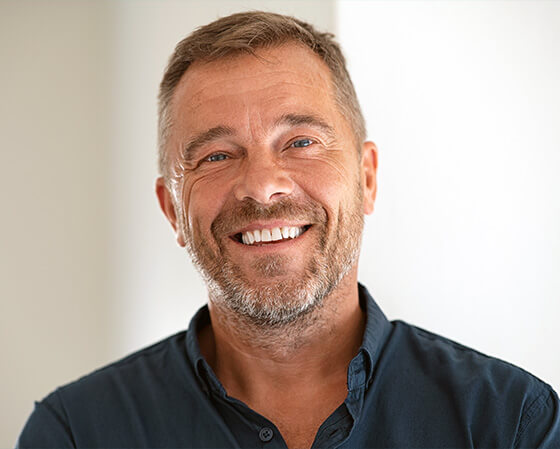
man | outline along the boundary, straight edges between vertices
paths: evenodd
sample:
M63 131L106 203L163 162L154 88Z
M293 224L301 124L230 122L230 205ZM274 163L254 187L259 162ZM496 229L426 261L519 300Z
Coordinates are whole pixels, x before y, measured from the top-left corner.
M38 403L20 437L19 447L458 447L560 447L559 398L550 387L524 371L407 324L388 321L364 287L357 283L357 267L364 214L372 213L376 192L377 148L365 139L364 121L340 51L332 37L290 17L256 12L231 15L201 28L177 45L160 87L160 177L155 186L162 210L174 229L179 245L185 246L208 286L209 302L193 319L187 330L61 388Z

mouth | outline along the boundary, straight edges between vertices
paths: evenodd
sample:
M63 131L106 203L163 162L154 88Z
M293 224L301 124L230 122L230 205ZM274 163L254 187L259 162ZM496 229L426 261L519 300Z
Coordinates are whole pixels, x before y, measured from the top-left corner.
M296 239L307 231L312 225L305 225L303 226L288 226L268 228L262 228L245 231L234 234L230 238L239 243L250 246L259 246L278 243L289 240Z

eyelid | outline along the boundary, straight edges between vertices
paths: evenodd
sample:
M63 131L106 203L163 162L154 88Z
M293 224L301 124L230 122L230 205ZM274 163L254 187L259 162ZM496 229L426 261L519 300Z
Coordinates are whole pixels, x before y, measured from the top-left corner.
M321 143L318 139L306 136L300 136L302 137L297 137L290 140L287 146L288 148L293 147L294 144L299 141L307 141L305 140L312 142L308 145L303 147L298 147L301 148L305 148L314 144Z
M209 160L209 159L215 156L225 156L225 158L231 158L231 155L228 154L222 151L218 151L220 152L214 152L209 154L203 158L202 157L201 162L213 162Z

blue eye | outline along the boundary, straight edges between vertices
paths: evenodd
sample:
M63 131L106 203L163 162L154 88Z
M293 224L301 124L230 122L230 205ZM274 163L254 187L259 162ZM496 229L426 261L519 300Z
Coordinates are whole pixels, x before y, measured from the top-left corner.
M314 143L313 140L309 139L298 139L291 144L292 147L299 148L303 148L311 145Z
M207 157L206 160L206 161L211 162L216 162L225 160L227 157L227 155L219 153L215 154L213 154Z

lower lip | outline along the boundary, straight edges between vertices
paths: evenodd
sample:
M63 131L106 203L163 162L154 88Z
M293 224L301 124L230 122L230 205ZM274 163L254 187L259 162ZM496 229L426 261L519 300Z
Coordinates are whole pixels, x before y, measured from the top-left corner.
M260 252L276 251L282 249L291 247L301 243L302 239L309 233L313 226L311 226L296 238L288 239L283 239L278 241L274 241L263 243L261 242L249 245L244 244L232 238L229 239L238 246L248 250Z

